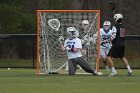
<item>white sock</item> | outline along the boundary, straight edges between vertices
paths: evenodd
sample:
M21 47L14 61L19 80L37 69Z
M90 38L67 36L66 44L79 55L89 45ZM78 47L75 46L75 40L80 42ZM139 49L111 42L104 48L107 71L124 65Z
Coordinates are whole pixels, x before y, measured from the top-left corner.
M112 72L116 72L115 68L113 67L111 68Z
M68 71L68 63L66 63L66 66L65 70Z
M109 69L109 67L107 66L104 67L107 69Z
M127 66L128 72L132 72L132 71L129 65Z

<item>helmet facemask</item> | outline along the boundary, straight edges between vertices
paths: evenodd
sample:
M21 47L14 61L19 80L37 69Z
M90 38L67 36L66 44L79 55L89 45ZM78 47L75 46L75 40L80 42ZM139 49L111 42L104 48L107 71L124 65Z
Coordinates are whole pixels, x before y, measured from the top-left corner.
M115 22L120 23L122 22L123 18L122 14L115 14L114 17Z
M83 20L82 23L82 27L83 29L87 29L89 26L89 21L87 20Z
M69 33L70 37L75 38L76 38L76 32L74 31L70 31Z
M111 27L111 23L109 21L105 21L103 24L103 28L105 31L109 31L110 27Z
M122 19L118 19L120 20L117 20L117 23L122 23Z
M68 37L72 39L77 37L76 29L74 27L70 27L68 28L67 29Z
M110 26L108 25L104 25L103 29L104 27L104 30L109 30Z

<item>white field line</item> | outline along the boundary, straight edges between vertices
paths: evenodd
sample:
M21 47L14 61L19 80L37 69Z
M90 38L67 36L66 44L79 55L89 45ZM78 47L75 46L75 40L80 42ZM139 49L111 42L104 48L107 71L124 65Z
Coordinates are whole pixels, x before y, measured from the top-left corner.
M48 86L52 85L55 86L53 85L58 86L60 84L54 83L52 84L20 84L18 85L27 86L31 86L35 85L39 86L37 85L44 86Z
M0 80L10 80L23 79L28 80L32 79L37 80L41 79L42 80L47 78L47 76L43 78L38 77L34 78L0 78Z
M138 83L119 83L117 84L127 85L136 84Z

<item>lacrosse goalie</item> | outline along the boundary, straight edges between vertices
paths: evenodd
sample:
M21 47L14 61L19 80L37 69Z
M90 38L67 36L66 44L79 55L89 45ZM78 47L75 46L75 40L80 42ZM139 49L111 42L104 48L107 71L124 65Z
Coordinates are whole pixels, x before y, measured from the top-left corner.
M68 27L67 29L68 37L64 42L64 46L61 42L61 48L63 51L66 50L68 58L68 64L69 68L68 66L69 71L69 75L75 75L76 67L76 65L78 65L85 71L89 73L92 73L94 75L98 75L98 73L96 73L94 69L91 68L87 62L86 63L82 56L81 49L82 49L82 45L81 41L76 34L76 30L77 31L74 27Z
M110 21L105 21L103 24L103 28L100 28L100 56L104 64L106 70L109 71L110 71L110 69L108 65L109 65L107 62L107 55L109 51L112 46L112 41L115 37L116 36L116 32L113 30L111 30L111 25ZM97 43L97 37L98 39L97 35L98 37L98 33L97 31L95 35L94 33L95 40L93 42Z

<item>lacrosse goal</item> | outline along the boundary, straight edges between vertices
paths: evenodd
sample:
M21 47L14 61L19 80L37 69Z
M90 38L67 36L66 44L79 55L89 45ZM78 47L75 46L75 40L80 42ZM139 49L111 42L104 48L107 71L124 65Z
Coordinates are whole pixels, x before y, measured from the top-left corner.
M90 65L94 68L95 68L95 63L98 57L98 64L99 62L99 43L97 44L92 43L89 39L93 38L92 37L94 33L95 34L100 28L100 11L98 10L37 10L37 67L36 71L37 75L42 74L54 73L59 71L60 69L64 69L66 64L67 64L67 57L66 52L61 51L60 46L59 40L59 36L63 36L65 40L67 37L67 33L66 28L69 27L74 27L78 30L80 34L81 35L82 33L80 32L81 30L81 26L82 20L88 20L89 22L89 26L87 29L89 30L85 33L87 34L82 35L82 36L89 37L85 39L88 41L88 39L90 43L89 45L88 43L87 53L85 57L84 57ZM81 39L85 40L83 37ZM98 51L97 49L98 47ZM97 66L98 68L98 65Z

